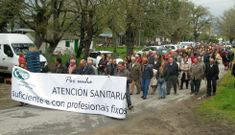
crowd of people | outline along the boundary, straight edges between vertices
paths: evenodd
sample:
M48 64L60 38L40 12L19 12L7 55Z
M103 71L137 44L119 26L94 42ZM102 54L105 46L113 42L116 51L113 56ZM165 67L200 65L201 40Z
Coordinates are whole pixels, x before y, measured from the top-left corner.
M95 60L99 62L95 64L93 58L81 59L78 63L75 57L71 55L69 60L63 66L61 57L56 57L56 64L55 73L60 73L94 75L106 75L123 76L127 77L127 98L128 108L131 109L133 108L131 101L131 95L135 94L142 94L141 99L146 100L149 94L154 94L158 92L159 98L162 99L166 98L166 96L172 94L171 90L173 87L173 94L177 95L179 90L183 89L185 84L185 89L190 89L192 94L196 95L200 92L201 80L205 79L207 82L207 91L206 96L209 97L216 94L216 89L217 81L219 78L219 74L220 70L219 65L220 63L224 65L224 70L232 69L232 63L234 59L234 53L232 49L224 46L215 44L209 45L199 45L194 47L190 46L185 49L179 49L176 51L170 51L166 54L159 54L155 51L151 51L146 54L139 55L134 52L132 56L126 57L123 61L117 62L115 58L112 57L112 55L101 55ZM20 66L25 67L24 64L21 59Z

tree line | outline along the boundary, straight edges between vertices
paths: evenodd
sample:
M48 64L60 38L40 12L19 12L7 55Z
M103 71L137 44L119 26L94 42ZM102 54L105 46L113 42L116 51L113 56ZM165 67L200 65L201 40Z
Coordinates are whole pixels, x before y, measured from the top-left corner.
M60 40L67 34L77 36L80 38L80 44L76 56L80 57L82 53L84 56L88 56L89 52L89 48L93 38L97 36L107 28L112 31L112 40L117 41L121 35L127 48L127 53L129 56L132 52L134 47L137 43L141 33L142 38L141 40L149 41L157 37L170 39L171 42L176 43L182 40L187 40L191 35L191 39L197 41L202 32L208 32L211 28L211 23L213 18L206 7L196 5L186 0L0 0L0 31L2 32L13 31L15 23L22 27L27 27L35 31L35 45L39 48L44 41L50 45L50 53L54 50Z

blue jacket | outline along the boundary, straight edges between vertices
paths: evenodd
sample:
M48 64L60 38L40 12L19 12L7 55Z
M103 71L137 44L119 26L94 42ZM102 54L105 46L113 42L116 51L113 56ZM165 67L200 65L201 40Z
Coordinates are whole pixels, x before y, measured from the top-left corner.
M144 65L143 64L142 71L142 79L146 80L150 80L153 76L153 69L152 65L148 64Z

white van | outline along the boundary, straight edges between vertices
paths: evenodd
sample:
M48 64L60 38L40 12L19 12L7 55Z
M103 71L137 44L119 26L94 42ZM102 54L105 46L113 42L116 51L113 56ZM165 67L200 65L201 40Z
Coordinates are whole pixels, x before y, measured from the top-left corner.
M18 62L19 54L24 53L24 54L28 52L30 47L36 47L33 43L33 41L29 39L30 38L23 34L4 33L0 33L0 72L5 73L11 73L11 71L14 65L18 65ZM43 68L47 66L47 62L46 58L42 55L40 55L40 60L42 67Z

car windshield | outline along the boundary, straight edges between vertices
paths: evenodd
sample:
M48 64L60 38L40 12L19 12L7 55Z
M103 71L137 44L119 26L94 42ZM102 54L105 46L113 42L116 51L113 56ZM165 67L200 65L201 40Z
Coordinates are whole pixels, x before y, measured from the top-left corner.
M89 57L95 58L100 54L97 53L90 53Z
M175 49L175 47L173 46L164 46L168 49Z
M18 55L22 53L25 54L28 52L30 47L35 47L34 44L30 43L13 43L12 46L14 50L14 52Z

